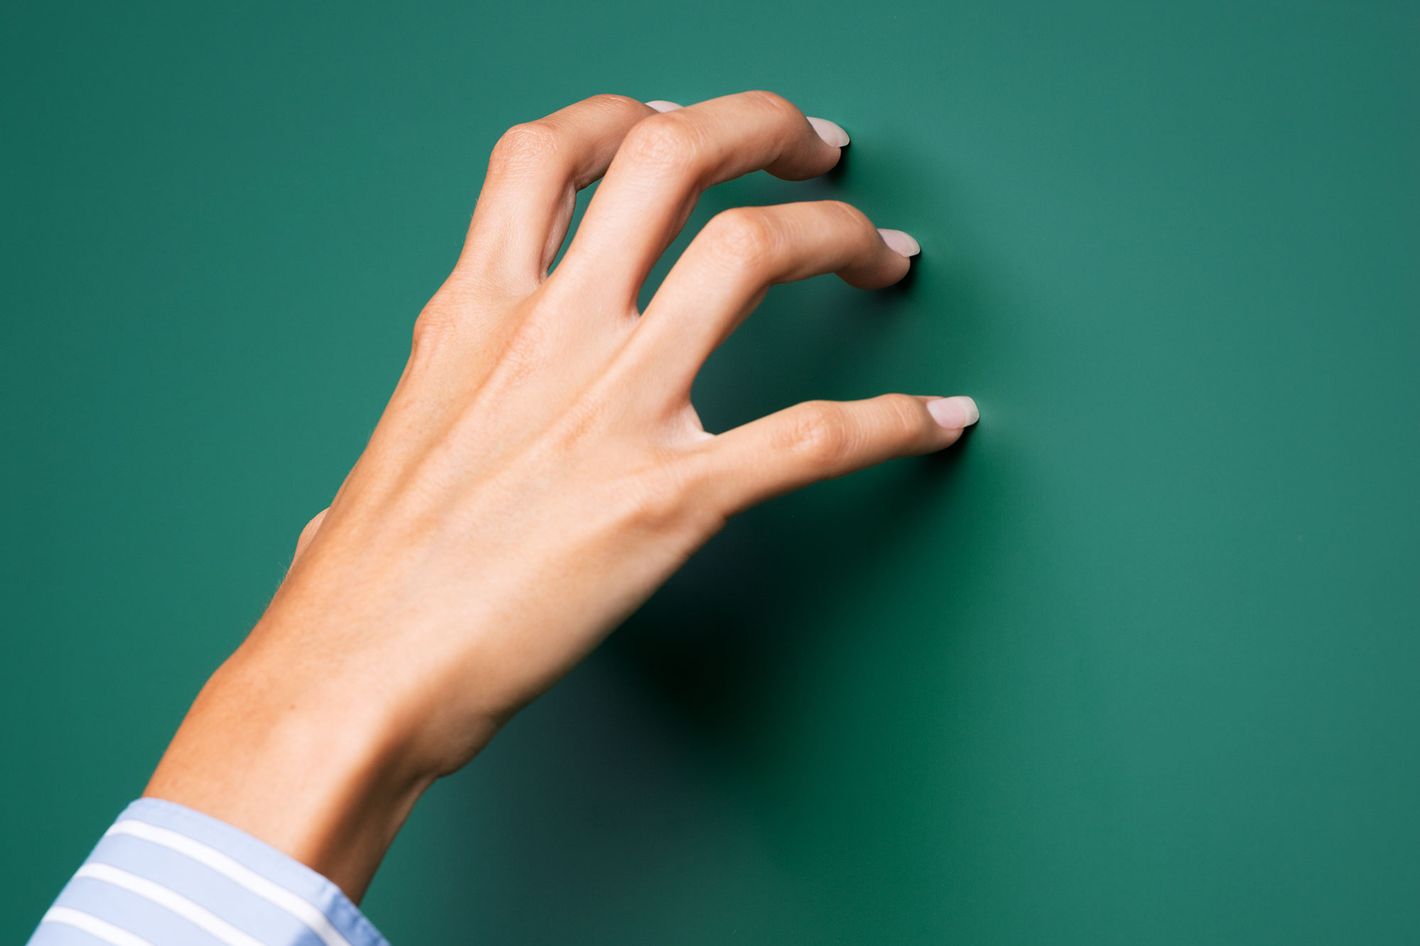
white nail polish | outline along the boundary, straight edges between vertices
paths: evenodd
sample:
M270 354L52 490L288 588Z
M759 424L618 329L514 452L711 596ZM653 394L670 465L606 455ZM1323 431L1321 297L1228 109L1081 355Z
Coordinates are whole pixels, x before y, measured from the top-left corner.
M973 399L967 396L954 396L933 399L927 402L926 407L928 411L939 426L947 429L958 430L975 424L979 419L979 411Z
M849 136L843 128L834 122L818 117L809 116L808 120L820 138L832 146L841 148L849 144Z
M681 104L666 100L651 100L644 103L658 112L667 112L681 108Z
M879 232L885 244L895 252L903 256L910 257L918 255L922 250L917 240L904 231L891 229L879 228Z

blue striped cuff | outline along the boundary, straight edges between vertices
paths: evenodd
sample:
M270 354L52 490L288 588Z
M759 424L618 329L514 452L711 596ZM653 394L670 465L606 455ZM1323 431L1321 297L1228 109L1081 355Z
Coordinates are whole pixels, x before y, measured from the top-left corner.
M384 938L339 888L320 874L260 840L220 820L169 801L142 797L125 808L60 894L29 942L34 946L389 946Z

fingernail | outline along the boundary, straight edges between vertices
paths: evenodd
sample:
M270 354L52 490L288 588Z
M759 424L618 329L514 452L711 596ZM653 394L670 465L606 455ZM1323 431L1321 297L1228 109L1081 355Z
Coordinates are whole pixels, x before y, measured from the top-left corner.
M843 128L834 122L821 118L809 116L808 120L820 138L830 145L841 148L849 144L849 136Z
M975 424L979 418L979 411L973 399L967 396L953 396L933 399L927 402L926 407L938 425L947 429L958 430Z
M658 112L666 112L678 109L682 107L680 104L666 100L651 100L644 103Z
M895 252L906 257L912 257L918 255L922 250L917 240L904 231L892 229L879 228L879 232L886 245Z

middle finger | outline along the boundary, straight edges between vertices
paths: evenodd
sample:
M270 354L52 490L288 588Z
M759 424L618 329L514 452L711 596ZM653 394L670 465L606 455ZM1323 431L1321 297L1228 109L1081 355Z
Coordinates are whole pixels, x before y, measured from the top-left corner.
M783 179L800 180L823 174L836 165L848 140L841 128L823 119L810 119L786 99L772 92L754 91L725 96L643 119L633 127L617 152L557 271L580 286L592 286L608 301L634 311L638 292L653 265L683 226L700 193L713 184L762 168Z

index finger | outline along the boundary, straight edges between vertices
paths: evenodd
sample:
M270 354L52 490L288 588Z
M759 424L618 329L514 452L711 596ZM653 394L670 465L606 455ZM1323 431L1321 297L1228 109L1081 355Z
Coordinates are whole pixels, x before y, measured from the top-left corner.
M610 301L634 308L638 292L652 266L681 229L700 194L711 185L760 169L793 181L823 174L836 165L849 138L839 126L824 119L810 118L781 95L750 90L644 118L632 128L620 146L558 270L577 279L581 287L591 286Z

